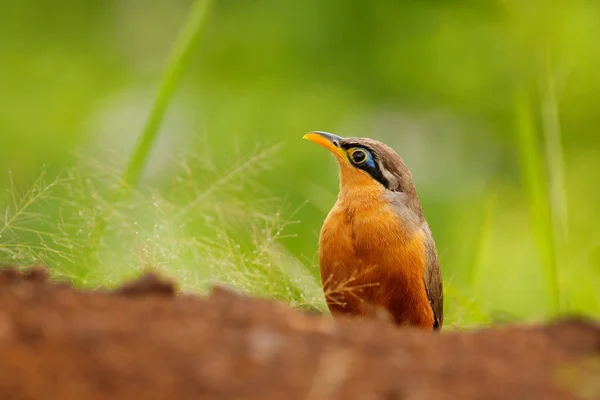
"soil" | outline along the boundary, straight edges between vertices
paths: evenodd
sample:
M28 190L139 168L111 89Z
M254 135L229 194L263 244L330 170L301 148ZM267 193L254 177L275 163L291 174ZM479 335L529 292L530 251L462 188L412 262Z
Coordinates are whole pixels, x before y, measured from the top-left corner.
M544 325L506 325L465 332L450 331L439 333L396 327L379 320L334 320L330 317L300 312L278 302L247 297L218 287L206 297L179 294L174 285L150 274L117 290L80 291L64 283L50 282L43 267L22 272L7 267L0 270L0 399L183 399L427 399L557 399L600 398L600 325L581 319L567 319Z

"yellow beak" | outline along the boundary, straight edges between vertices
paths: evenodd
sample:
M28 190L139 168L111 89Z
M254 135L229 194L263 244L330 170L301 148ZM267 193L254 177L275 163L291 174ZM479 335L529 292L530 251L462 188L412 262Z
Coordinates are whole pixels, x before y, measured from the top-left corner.
M345 151L341 148L340 143L344 138L343 137L326 132L317 131L313 131L306 134L303 138L311 141L320 145L324 147L333 153L338 159L346 161Z

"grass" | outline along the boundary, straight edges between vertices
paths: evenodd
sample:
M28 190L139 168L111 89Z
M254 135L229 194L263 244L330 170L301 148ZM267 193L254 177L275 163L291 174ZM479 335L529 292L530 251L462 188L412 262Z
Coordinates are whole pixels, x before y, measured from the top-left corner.
M558 315L560 308L560 292L558 278L558 263L556 255L556 243L552 234L550 201L545 164L546 158L546 153L542 151L541 141L533 120L534 113L528 97L525 93L519 93L516 102L517 126L517 146L520 163L520 168L523 184L528 202L531 218L531 224L533 228L539 253L545 267L545 273L547 289L551 303L552 312Z
M48 179L44 174L27 190L19 195L17 189L11 190L11 203L1 220L0 262L23 265L42 263L49 265L56 278L66 279L81 287L114 287L148 269L157 269L178 281L182 290L202 293L214 285L226 285L259 296L278 299L299 308L325 310L319 282L308 272L313 266L303 265L283 249L279 242L285 235L286 227L294 221L283 219L272 202L258 198L252 204L239 200L238 191L253 191L254 177L268 167L268 160L277 150L277 146L256 152L253 158L232 164L227 170L219 171L213 166L199 165L193 156L184 161L175 175L171 187L161 191L147 187L132 190L128 199L115 203L111 202L112 189L121 182L118 171L108 169L99 161L89 160L55 179ZM112 215L96 248L97 258L87 258L87 238L94 233L98 217L108 214Z
M546 163L548 174L548 185L547 189L548 205L550 212L551 237L553 242L554 265L556 266L553 272L557 292L555 296L558 307L557 314L567 311L561 293L568 289L568 285L565 281L568 276L561 271L570 269L568 234L569 227L566 194L564 179L564 167L562 143L555 80L554 79L550 55L547 50L543 62L543 68L540 97L542 98L541 106L542 122L544 135Z
M540 65L539 100L540 106L541 132L536 128L534 108L531 101L525 93L518 94L517 105L517 130L519 155L524 186L526 190L531 215L539 252L546 268L545 272L549 296L551 300L553 315L560 315L567 312L566 297L568 271L572 268L568 256L568 233L569 229L566 194L564 179L564 163L559 115L555 82L549 53L546 51Z
M596 315L600 310L600 299L596 291L591 287L598 283L598 276L592 268L586 268L582 258L576 261L571 257L570 232L567 197L565 164L562 142L557 89L550 55L547 50L540 62L538 94L529 94L523 91L517 95L516 107L517 123L517 143L523 186L525 190L533 229L535 234L538 252L543 263L548 296L551 303L551 316L560 316L574 313ZM578 250L585 254L591 250L582 248Z
M136 186L139 180L157 136L169 104L175 92L185 66L195 45L198 41L205 22L208 16L211 0L197 0L190 12L188 20L184 25L174 46L158 89L157 94L148 118L141 134L136 148L131 157L123 176L123 183L127 188Z
M157 93L148 117L139 138L135 149L132 153L119 185L115 190L111 202L116 203L123 197L129 194L130 190L138 184L141 176L159 132L160 127L187 62L195 45L198 41L209 12L211 0L197 0L189 13L188 20L184 25L176 41L162 77ZM88 245L88 257L94 257L100 236L102 236L106 227L106 221L111 218L111 214L104 216L91 235Z
M26 264L32 264L41 259L55 259L59 262L73 262L74 245L62 230L55 231L51 229L52 223L48 217L36 210L40 204L53 200L54 190L67 182L63 179L52 180L49 184L45 182L45 172L24 192L12 185L9 191L9 204L0 220L0 260L5 263Z

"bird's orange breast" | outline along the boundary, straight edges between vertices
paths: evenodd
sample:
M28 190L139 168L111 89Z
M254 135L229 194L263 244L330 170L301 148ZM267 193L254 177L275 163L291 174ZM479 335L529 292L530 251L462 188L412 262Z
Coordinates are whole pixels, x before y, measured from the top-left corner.
M332 314L363 315L370 313L374 306L386 309L394 319L397 324L421 326L425 328L432 328L434 319L425 288L423 277L425 265L425 237L421 229L409 229L381 194L373 192L360 194L354 193L346 198L342 195L327 217L321 231L319 247L319 257L322 281L327 301Z

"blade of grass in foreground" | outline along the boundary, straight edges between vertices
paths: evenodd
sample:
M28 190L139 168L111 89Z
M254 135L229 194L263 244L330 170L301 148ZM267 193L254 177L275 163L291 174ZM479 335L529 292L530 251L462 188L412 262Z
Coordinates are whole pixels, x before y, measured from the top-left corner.
M555 275L557 295L564 292L569 288L566 281L569 260L568 251L568 219L566 193L564 185L564 164L556 90L555 80L552 73L548 50L543 61L544 70L541 76L543 80L540 85L541 91L541 110L545 151L545 160L548 171L548 189L547 193L550 212L550 221L556 266ZM559 296L559 311L567 311L564 296Z
M560 311L560 297L555 242L552 232L550 208L544 161L544 155L542 150L539 136L534 125L533 110L526 92L519 92L516 99L517 146L523 183L526 192L532 219L532 224L538 248L545 266L545 275L553 314L557 315Z
M139 139L136 147L130 158L129 163L123 175L123 183L127 186L135 186L138 182L150 152L171 99L182 74L183 69L187 62L195 44L199 39L201 30L205 22L211 0L197 0L189 15L189 19L184 26L176 42L159 86L158 92L147 120Z
M163 119L193 48L199 37L208 13L211 0L197 0L190 12L187 20L177 39L170 56L149 115L134 150L129 159L128 164L123 174L121 185L117 188L111 201L114 205L128 194L132 188L136 186L140 178L158 134ZM99 218L94 231L90 237L88 258L95 254L99 241L106 228L110 215L105 215Z

